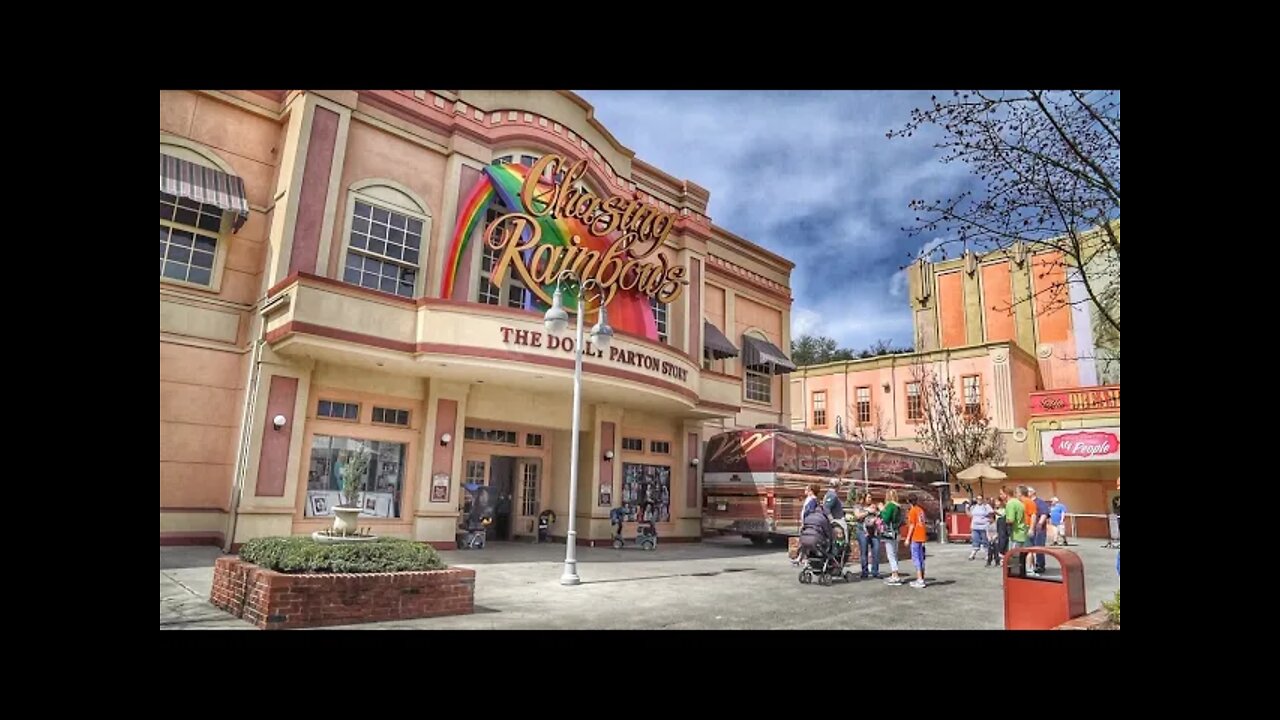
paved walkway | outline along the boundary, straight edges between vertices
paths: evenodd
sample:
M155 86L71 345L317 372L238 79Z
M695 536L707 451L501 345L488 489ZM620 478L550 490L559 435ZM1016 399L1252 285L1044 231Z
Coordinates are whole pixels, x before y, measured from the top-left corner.
M877 581L837 582L831 586L801 585L783 550L753 547L744 540L724 538L696 544L665 544L653 553L635 549L583 548L578 551L580 587L561 587L558 582L563 565L564 546L496 543L481 551L442 552L446 563L477 570L475 615L353 626L365 629L1002 629L1003 603L1000 570L983 566L982 560L968 561L968 545L928 545L928 588L891 587ZM160 629L252 629L249 624L218 611L208 602L215 548L160 548ZM1085 567L1087 609L1094 610L1120 586L1115 571L1115 550L1099 547L1104 541L1086 540L1069 548L1080 555ZM915 572L910 562L902 562L903 575Z

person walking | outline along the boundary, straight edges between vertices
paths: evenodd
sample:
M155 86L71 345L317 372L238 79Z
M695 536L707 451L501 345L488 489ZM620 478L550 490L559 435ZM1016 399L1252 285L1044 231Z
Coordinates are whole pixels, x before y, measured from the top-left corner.
M1032 488L1028 486L1018 486L1018 500L1023 506L1027 530L1023 546L1029 547L1033 545L1035 524L1036 506L1034 501L1031 497ZM1026 569L1029 573L1034 573L1034 560L1033 555L1025 555Z
M1065 528L1065 515L1067 512L1067 507L1057 496L1051 497L1050 518L1050 522L1054 532L1054 538L1051 544L1056 545L1068 546Z
M970 561L974 560L979 552L987 550L989 546L987 531L990 525L990 518L993 512L992 507L987 504L983 496L979 495L969 507L967 513L971 519L971 552L969 557Z
M909 542L912 561L916 565L917 579L909 585L915 588L926 588L925 572L927 529L927 522L924 510L920 505L916 495L912 492L907 499L909 507L907 515L908 528L904 542Z

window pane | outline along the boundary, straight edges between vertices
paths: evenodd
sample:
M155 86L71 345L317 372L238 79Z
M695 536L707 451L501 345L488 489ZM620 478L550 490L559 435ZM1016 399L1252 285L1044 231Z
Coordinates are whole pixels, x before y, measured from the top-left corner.
M412 234L418 236L422 235L423 223L419 220L410 218L407 222L407 230Z
M355 215L360 218L369 218L371 213L371 207L365 203L357 202L355 205Z
M411 232L406 234L405 244L408 248L419 249L421 244L420 234Z
M191 263L195 266L207 269L211 269L213 265L214 255L210 253L200 252L197 251L192 253Z
M216 240L205 236L197 235L195 239L195 247L199 250L211 253L215 251L216 245Z
M355 218L352 227L354 233L355 232L368 234L370 222L366 219L360 218Z
M174 207L165 203L162 198L160 205L159 219L163 220L172 220L174 209Z
M354 268L349 267L345 269L343 277L344 281L349 283L358 284L360 279L361 274L360 271Z
M358 412L358 404L348 403L345 407L344 417L347 419L356 419Z
M417 265L419 258L419 254L417 250L413 249L406 249L404 256L404 261Z
M387 226L375 222L371 227L371 235L375 238L386 239L388 235L388 230Z
M403 230L392 228L388 234L388 240L396 243L403 244L405 235Z
M395 292L397 284L396 280L393 278L382 277L380 284L380 289L387 292Z
M406 227L407 218L404 216L397 213L392 213L390 225L394 228L402 230Z
M177 202L180 208L196 209L200 208L200 204L186 197L178 197Z
M203 229L216 232L220 229L221 223L221 216L202 214L199 220L198 226Z
M387 210L378 207L374 207L372 211L372 218L376 221L384 224L388 221L390 214Z
M414 293L414 285L411 283L401 282L398 287L397 294L404 297L413 297Z
M198 214L193 210L179 207L176 212L175 219L176 222L187 225L195 225L198 217Z
M163 274L165 277L178 280L186 280L187 267L185 264L174 262L166 262Z
M355 248L364 249L366 246L367 240L365 236L359 233L353 232L350 237L350 245Z
M193 237L192 233L186 231L174 229L170 236L170 242L177 245L190 248L193 243Z
M402 259L404 250L403 246L398 244L388 243L386 249L386 254L395 259Z
M189 248L175 246L171 247L167 260L185 263L190 260L191 251Z
M381 254L385 254L386 250L386 242L382 240L371 239L369 245L369 250L374 253Z
M206 285L210 284L211 275L211 271L208 269L200 267L194 267L190 269L188 280L190 282Z

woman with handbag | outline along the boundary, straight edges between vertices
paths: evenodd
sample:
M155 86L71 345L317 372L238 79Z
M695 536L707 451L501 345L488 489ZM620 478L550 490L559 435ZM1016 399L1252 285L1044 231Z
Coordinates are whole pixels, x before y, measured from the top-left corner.
M898 538L901 522L901 513L896 490L891 489L886 492L886 499L879 513L881 519L880 536L885 546L887 559L891 570L891 576L886 582L890 585L902 585L902 579L899 573L898 556Z

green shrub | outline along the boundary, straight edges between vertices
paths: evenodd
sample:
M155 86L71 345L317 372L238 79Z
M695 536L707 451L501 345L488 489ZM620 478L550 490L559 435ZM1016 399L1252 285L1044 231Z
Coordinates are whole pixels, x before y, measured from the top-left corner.
M434 548L412 541L388 538L358 543L320 543L307 536L257 538L246 542L239 551L241 559L265 568L285 573L363 573L435 570L447 568Z
M1108 601L1104 600L1102 604L1107 611L1111 621L1118 625L1120 624L1120 591L1117 590L1113 600Z

